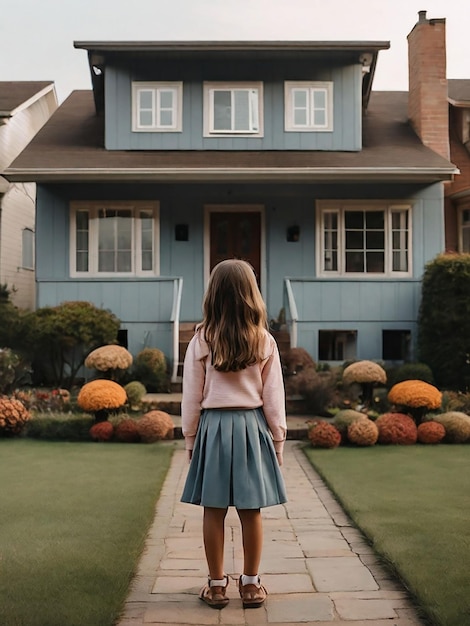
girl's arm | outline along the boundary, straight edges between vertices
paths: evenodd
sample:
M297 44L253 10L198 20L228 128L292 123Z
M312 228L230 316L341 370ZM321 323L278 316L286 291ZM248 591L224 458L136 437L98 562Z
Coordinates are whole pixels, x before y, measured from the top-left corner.
M193 448L200 417L201 407L203 396L205 373L204 361L196 357L198 337L195 335L190 342L187 349L184 361L183 376L183 391L181 411L182 421L182 432L185 438L185 446L187 450L192 450Z
M274 339L272 339L272 351L264 365L262 370L263 390L263 411L272 434L275 449L282 459L282 454L287 432L284 383L283 379L279 353L277 346Z

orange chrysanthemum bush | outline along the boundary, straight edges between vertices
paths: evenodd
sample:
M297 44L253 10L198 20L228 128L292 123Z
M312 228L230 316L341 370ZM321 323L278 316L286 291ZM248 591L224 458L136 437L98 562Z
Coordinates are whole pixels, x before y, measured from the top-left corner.
M121 442L128 443L136 443L140 441L140 436L138 426L136 420L129 418L125 418L118 423L115 427L114 435L116 440Z
M26 423L31 417L30 413L20 401L16 399L4 396L0 398L0 435L5 436L12 436L20 434Z
M340 445L341 441L341 435L338 429L330 423L322 420L316 420L311 425L308 431L308 437L312 446L322 448L334 448Z
M103 421L95 424L91 427L89 432L92 439L99 442L105 442L110 441L113 437L114 432L114 428L111 422L107 421Z
M85 384L80 390L77 399L77 403L83 410L94 414L96 422L102 421L106 420L110 411L114 411L123 406L127 400L127 394L123 387L114 381L97 379Z
M470 417L463 412L453 411L448 412L433 416L433 420L441 424L445 429L446 433L444 439L445 442L452 443L465 443L470 441Z
M442 394L435 386L420 380L407 380L396 384L389 390L388 397L389 402L399 408L403 412L409 413L413 418L416 424L419 424L427 411L440 409L442 401Z
M158 410L152 410L145 414L142 418L137 421L137 427L141 440L145 443L152 443L161 440L168 439L172 439L174 435L174 424L172 419L168 413Z
M378 442L382 444L410 445L416 443L417 439L417 427L414 421L410 416L400 413L385 413L378 418L375 422L379 432Z
M347 441L348 435L348 427L353 423L359 420L368 420L365 414L355 410L351 409L345 409L338 411L335 416L332 423L341 434L342 442Z
M429 422L424 422L419 425L417 430L418 442L424 444L436 444L440 442L445 438L446 432L445 427L441 424L437 422L433 421L427 421Z
M366 418L364 419L356 420L349 425L347 429L347 437L350 442L351 443L358 446L372 446L377 442L379 435L379 430L375 422L374 422Z

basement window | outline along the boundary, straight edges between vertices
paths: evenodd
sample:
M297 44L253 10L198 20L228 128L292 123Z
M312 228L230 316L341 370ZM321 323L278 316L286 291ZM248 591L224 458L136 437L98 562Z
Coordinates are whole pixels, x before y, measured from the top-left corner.
M382 330L382 359L386 361L409 361L411 356L411 330Z
M356 359L357 335L357 330L320 330L318 338L319 340L319 361L343 361Z

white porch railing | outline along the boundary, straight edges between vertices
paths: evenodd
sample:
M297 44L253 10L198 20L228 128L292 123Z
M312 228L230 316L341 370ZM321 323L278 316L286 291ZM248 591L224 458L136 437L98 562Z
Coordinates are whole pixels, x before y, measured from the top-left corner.
M290 328L290 348L296 348L297 346L298 338L297 334L298 312L292 287L291 282L289 278L284 278L285 285L285 289L287 300L287 309L286 320Z
M174 279L172 310L170 320L172 324L173 355L172 370L171 382L177 382L178 378L179 352L179 327L181 307L181 303L183 282L183 278L179 277Z

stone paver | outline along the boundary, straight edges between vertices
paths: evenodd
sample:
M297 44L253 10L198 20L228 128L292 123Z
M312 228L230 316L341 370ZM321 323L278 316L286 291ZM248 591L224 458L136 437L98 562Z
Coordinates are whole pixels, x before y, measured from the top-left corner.
M383 569L370 546L353 524L305 457L298 441L287 441L283 469L289 501L284 505L263 509L264 545L260 574L270 593L264 607L254 610L243 610L238 594L237 581L244 565L239 521L234 509L229 510L226 520L225 570L231 576L228 591L230 603L223 611L212 610L197 599L198 593L205 580L207 573L202 537L202 507L184 504L179 501L188 467L182 442L178 443L156 510L154 522L150 530L136 577L132 585L119 626L165 625L174 626L220 624L230 626L300 626L319 624L351 626L423 626L405 590Z

